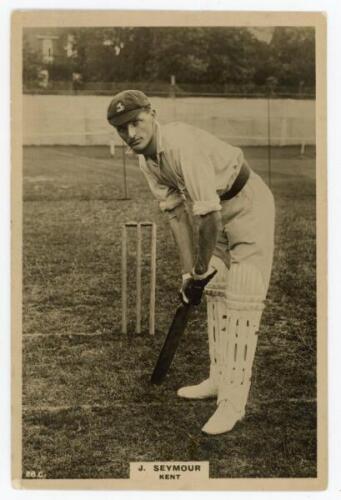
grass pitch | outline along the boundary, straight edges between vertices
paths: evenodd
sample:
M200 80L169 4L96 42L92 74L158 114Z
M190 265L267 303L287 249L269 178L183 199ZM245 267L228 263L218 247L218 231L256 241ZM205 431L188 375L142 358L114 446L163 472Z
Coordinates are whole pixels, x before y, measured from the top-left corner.
M201 434L201 427L215 410L215 401L187 401L177 398L176 389L185 383L195 383L208 375L208 351L204 303L193 315L166 381L160 388L149 385L149 378L177 303L177 292L180 283L178 259L166 220L159 211L139 170L134 157L127 157L128 193L130 200L118 201L123 196L121 156L110 158L108 148L96 147L26 147L24 151L24 197L23 256L24 260L23 341L23 478L33 471L40 472L47 478L128 478L130 461L165 461L210 460L210 477L316 477L316 342L315 225L315 157L310 154L301 159L297 148L273 149L271 183L276 202L276 247L273 274L261 328L253 375L253 383L245 419L226 435L210 437ZM147 332L149 260L148 255L149 238L145 238L143 272L145 281L143 297L143 319L146 331L140 335L123 336L120 330L121 320L120 284L121 223L129 220L154 220L158 225L157 248L157 295L156 336L150 337ZM253 169L267 180L267 156L265 148L245 148L245 154ZM130 289L130 308L135 304L133 237L129 248ZM131 310L130 331L134 330L134 318Z

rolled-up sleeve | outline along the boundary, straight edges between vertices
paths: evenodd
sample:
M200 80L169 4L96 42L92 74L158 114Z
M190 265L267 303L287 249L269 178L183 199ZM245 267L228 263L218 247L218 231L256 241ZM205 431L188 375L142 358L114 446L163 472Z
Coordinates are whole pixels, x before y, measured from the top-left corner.
M184 199L179 191L171 187L165 185L161 183L157 177L152 174L148 168L143 158L139 158L139 164L142 171L148 183L152 193L159 203L159 206L162 211L167 211L172 210L182 203L183 203Z
M217 193L214 167L208 155L198 149L197 145L190 146L186 145L181 151L181 163L184 180L186 188L190 197L193 202L193 215L204 215L213 211L217 211L221 210L220 198Z

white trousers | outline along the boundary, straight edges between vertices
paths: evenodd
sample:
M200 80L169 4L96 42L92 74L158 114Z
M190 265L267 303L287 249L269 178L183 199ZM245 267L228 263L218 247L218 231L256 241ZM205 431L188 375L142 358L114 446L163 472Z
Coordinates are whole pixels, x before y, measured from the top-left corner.
M211 262L218 272L206 288L208 315L208 325L210 360L210 378L218 392L218 402L227 400L243 416L249 392L253 362L256 349L258 330L271 275L274 244L274 220L275 214L273 197L269 189L257 174L252 173L247 183L237 196L222 203L222 215L223 229L218 239L218 243ZM229 261L229 268L225 265Z
M227 263L230 255L231 264L245 263L256 267L262 275L267 292L270 279L273 258L275 209L273 196L269 188L258 175L251 171L250 177L242 190L234 198L222 202L222 209L221 213L223 229L219 236L214 255L219 257Z

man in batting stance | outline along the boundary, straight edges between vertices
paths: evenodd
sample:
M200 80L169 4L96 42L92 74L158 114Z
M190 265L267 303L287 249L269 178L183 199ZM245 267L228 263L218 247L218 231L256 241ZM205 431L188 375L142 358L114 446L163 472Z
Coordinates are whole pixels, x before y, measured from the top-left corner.
M210 365L208 378L197 385L181 387L178 391L179 397L191 399L217 398L217 409L201 430L208 434L220 434L231 430L237 422L243 418L250 388L252 369L257 343L257 335L269 283L273 257L274 223L274 203L272 194L261 178L252 171L246 162L242 150L218 139L205 131L180 122L160 126L148 98L141 91L127 90L116 95L109 106L107 118L121 137L139 157L140 166L154 195L159 201L160 209L167 214L179 250L182 269L182 283L181 292L183 301L198 304L203 291L197 285L205 278L212 278L206 287ZM197 251L193 247L193 231L186 201L191 203L193 215L199 218Z

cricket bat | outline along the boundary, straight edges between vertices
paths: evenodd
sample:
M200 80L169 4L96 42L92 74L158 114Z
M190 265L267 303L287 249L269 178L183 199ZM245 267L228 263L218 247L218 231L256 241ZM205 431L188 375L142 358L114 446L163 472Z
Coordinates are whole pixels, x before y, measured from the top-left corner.
M185 304L183 303L178 306L159 356L150 380L152 384L160 385L166 377L183 333L189 320L190 314L193 307L191 304Z

